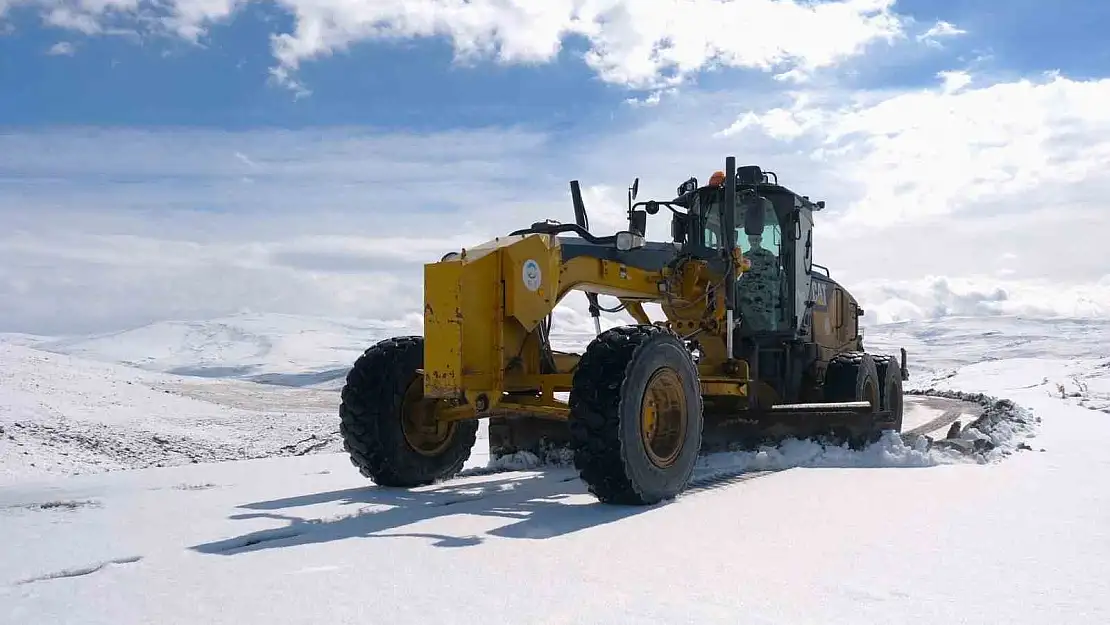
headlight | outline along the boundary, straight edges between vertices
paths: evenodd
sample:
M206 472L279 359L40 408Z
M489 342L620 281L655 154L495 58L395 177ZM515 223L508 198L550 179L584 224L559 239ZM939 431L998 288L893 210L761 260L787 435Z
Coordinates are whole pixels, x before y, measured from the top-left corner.
M621 231L616 234L616 248L620 251L624 252L643 247L645 240L643 236L630 231Z

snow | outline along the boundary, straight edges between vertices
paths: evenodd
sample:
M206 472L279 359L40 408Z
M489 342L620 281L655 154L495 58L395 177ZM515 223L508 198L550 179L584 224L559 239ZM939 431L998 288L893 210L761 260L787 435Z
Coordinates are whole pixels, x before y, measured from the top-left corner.
M306 447L325 440L337 451L334 391L272 387L231 380L198 380L50 353L17 344L0 344L0 484L42 475L66 475L102 469L132 468L302 453Z
M243 313L213 320L160 322L127 331L89 337L43 338L32 343L42 350L131 365L149 370L201 377L236 378L292 386L328 385L339 388L348 367L366 346L390 336L420 332L421 320L378 321L317 318L293 315ZM23 344L31 343L31 337L24 335Z
M256 384L242 379L173 375L172 369L221 363L213 346L259 371L282 374L336 368L367 345L368 334L332 335L340 356L307 341L305 357L297 355L298 340L279 337L283 322L257 317L257 327L270 327L271 351L259 354L229 338L183 346L190 334L125 334L118 342L27 337L0 341L0 532L8 546L0 563L0 623L472 623L495 619L533 623L939 623L943 622L1110 623L1110 491L1100 487L1110 475L1105 443L1110 435L1110 323L1006 318L954 319L867 328L866 343L889 354L904 344L910 353L911 388L905 430L931 426L941 415L962 420L965 441L990 440L973 453L893 435L860 452L791 440L774 449L705 457L690 490L671 502L642 509L597 504L569 467L530 467L527 457L489 471L485 454L475 453L460 478L412 491L373 488L334 446L336 391ZM293 444L312 433L332 447Z

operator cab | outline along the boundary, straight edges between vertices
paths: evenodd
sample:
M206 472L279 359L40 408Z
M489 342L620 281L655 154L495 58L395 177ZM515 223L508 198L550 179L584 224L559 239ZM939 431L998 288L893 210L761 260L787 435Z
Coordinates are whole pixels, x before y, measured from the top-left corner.
M813 212L824 208L824 202L813 203L778 183L777 175L754 166L736 167L736 199L731 220L725 219L722 210L725 195L724 172L716 171L705 186L698 186L696 178L691 178L679 186L675 204L688 208L685 214L676 213L672 222L672 238L691 256L712 260L727 258L724 222L731 221L735 230L733 240L747 262L746 271L737 278L735 284L741 334L789 334L797 337L808 334L811 317L809 307L811 285Z

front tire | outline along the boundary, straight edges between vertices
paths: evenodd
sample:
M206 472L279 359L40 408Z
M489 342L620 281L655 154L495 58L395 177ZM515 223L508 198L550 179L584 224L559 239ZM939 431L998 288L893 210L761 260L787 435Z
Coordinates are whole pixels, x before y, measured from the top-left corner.
M681 340L668 330L656 326L638 325L613 328L601 334L587 347L574 374L569 404L570 446L574 453L575 466L590 492L602 502L627 505L650 505L675 496L685 489L691 477L701 445L703 421L701 396L697 368Z
M437 400L424 399L422 379L417 370L423 367L424 337L408 336L384 340L368 349L357 360L348 374L341 394L340 427L344 448L361 474L381 486L412 487L430 484L457 474L469 457L476 438L478 424L475 420L436 424L431 420Z

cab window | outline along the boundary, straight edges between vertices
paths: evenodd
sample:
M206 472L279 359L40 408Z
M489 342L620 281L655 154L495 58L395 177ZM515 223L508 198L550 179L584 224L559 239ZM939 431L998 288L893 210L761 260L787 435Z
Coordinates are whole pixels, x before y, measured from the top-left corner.
M711 202L703 205L707 211L703 215L705 220L704 233L704 245L708 248L718 250L722 248L724 238L722 232L722 226L717 202Z
M722 248L724 238L722 232L718 200L704 204L704 243L706 247L718 250ZM781 229L779 225L777 216L772 206L768 205L765 209L764 220L765 225L761 242L761 247L779 257L781 250ZM735 239L738 246L745 254L751 250L751 244L743 228L745 207L738 204L736 208L735 224L737 224Z
M781 229L779 225L777 216L772 205L768 204L764 210L764 228L760 245L764 249L772 252L775 256L779 256L781 251ZM736 221L738 225L736 239L738 245L745 254L749 252L752 246L743 228L745 207L738 205Z

